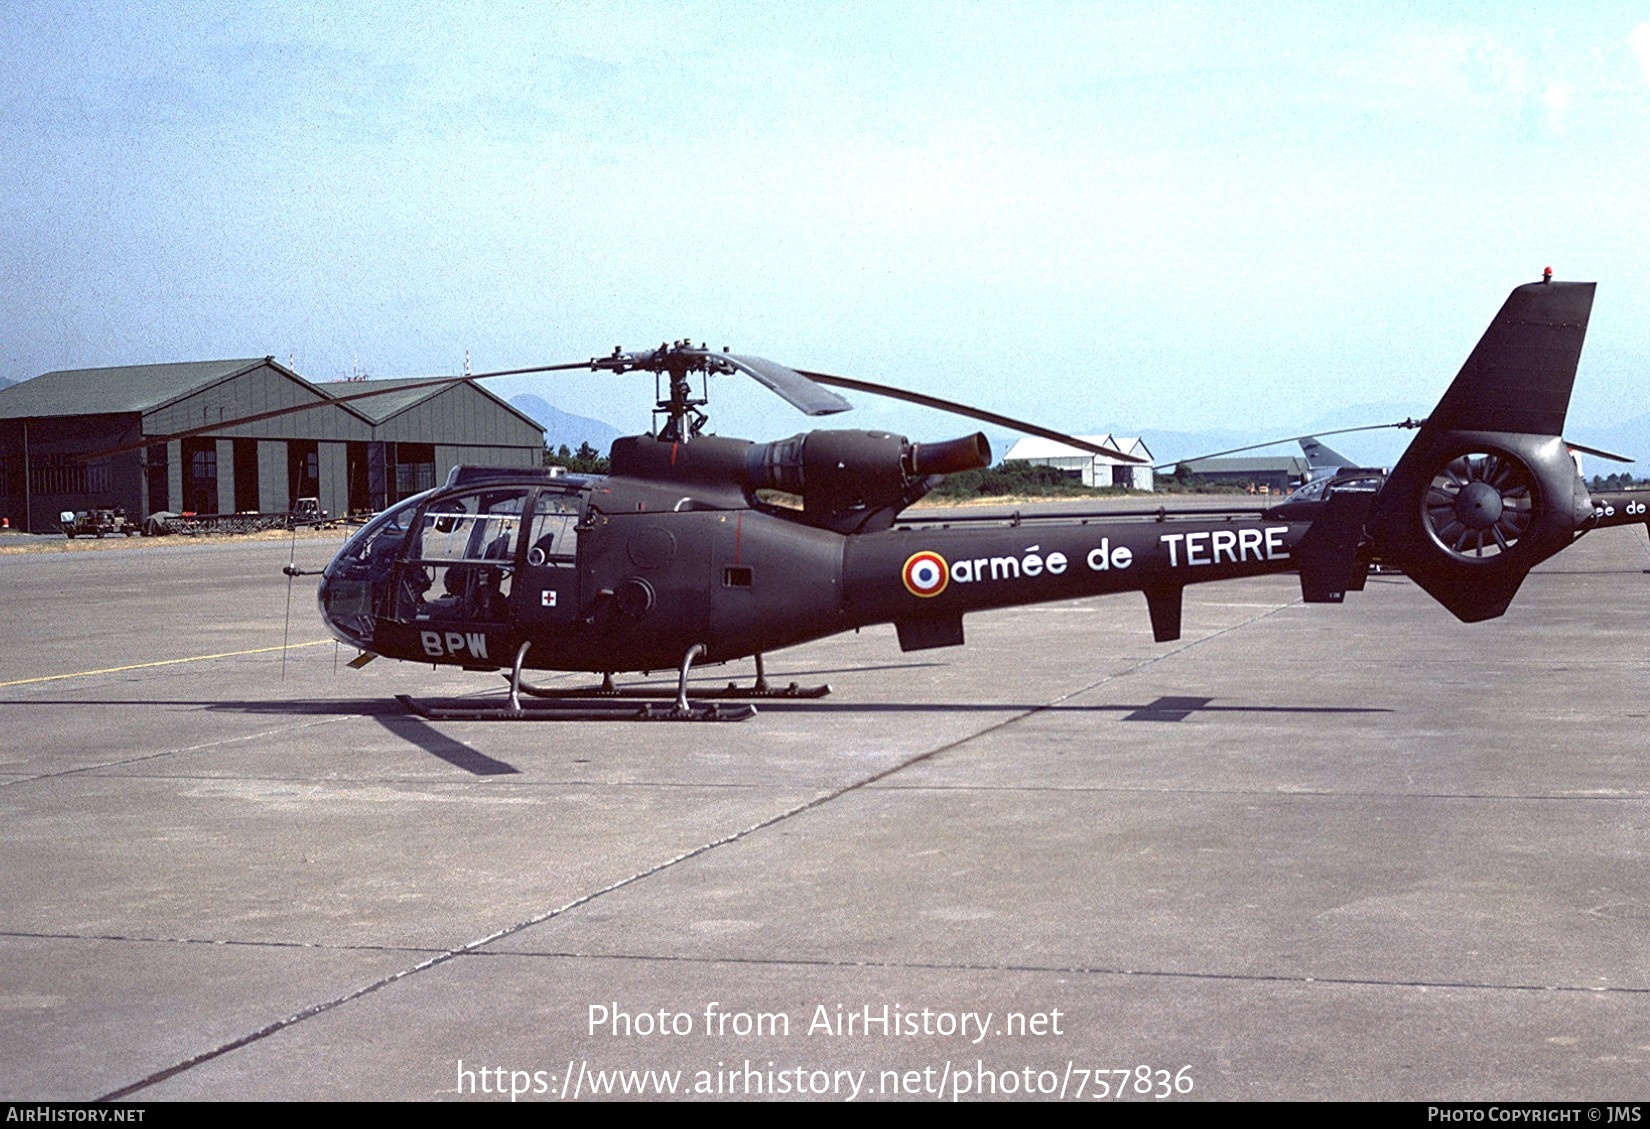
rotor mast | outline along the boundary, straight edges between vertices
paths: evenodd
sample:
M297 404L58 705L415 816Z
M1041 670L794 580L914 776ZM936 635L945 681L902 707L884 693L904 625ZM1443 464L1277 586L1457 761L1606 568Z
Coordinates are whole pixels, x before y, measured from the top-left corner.
M639 370L652 371L656 376L656 396L661 392L660 376L668 382L668 391L656 400L655 417L663 415L664 421L657 433L660 440L671 442L686 442L700 435L708 420L708 414L702 410L708 403L707 395L694 396L690 381L693 374L725 373L734 371L734 367L701 344L695 348L690 339L683 339L673 344L662 344L657 349L644 353L625 353L617 346L610 356L591 359L591 369L621 373Z
M702 386L702 395L695 399L692 394L690 375L696 372L707 375L713 366L704 345L693 351L690 340L684 339L668 350L661 346L662 374L669 379L669 397L658 399L654 413L663 413L666 419L658 434L663 441L684 442L699 435L708 420L707 412L700 410L708 404L708 387Z

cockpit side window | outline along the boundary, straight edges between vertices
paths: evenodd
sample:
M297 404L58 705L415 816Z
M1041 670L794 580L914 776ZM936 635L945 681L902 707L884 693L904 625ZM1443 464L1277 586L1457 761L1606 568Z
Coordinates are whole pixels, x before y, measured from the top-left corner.
M491 491L442 499L431 504L423 514L409 557L425 561L496 561L514 563L515 537L520 528L526 491L521 489Z
M581 496L541 490L534 505L527 536L527 563L536 568L547 565L569 567L575 565L577 553L577 529L581 507Z
M508 602L514 575L517 545L528 490L518 487L482 491L434 500L423 510L411 535L396 598L396 617L404 622L438 619L464 620L481 623L501 621L508 617Z

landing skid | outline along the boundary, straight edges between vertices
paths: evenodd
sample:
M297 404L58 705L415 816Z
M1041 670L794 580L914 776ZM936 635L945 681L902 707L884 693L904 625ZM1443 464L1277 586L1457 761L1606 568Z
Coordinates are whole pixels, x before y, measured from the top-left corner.
M689 688L686 693L689 700L710 700L815 699L824 697L832 691L829 685L803 687L794 682L786 687L743 687L730 683L725 688L707 689ZM593 687L558 689L539 687L524 682L520 685L522 693L538 699L580 700L659 699L659 690L642 687Z
M704 655L706 648L702 643L691 646L681 659L676 699L671 703L658 701L655 692L621 692L613 687L611 674L604 675L603 687L596 691L553 691L536 689L525 684L521 675L531 643L531 639L519 645L511 668L509 697L503 702L469 699L453 699L435 702L420 702L404 694L396 698L412 712L431 720L666 721L743 721L757 713L753 705L694 705L690 699L712 697L750 697L731 685L727 691L690 692L686 686L693 662ZM786 691L769 691L758 655L756 693L766 696L822 696L830 688L821 686L816 694L806 695L794 684ZM556 699L564 704L522 702L523 689L531 695ZM654 698L636 707L615 699L635 697Z
M756 714L756 708L748 704L726 706L714 703L680 709L675 702L655 700L636 705L612 700L564 699L562 703L525 702L513 707L508 700L444 699L421 701L404 694L396 698L413 713L428 720L445 721L690 721L728 722L746 720Z
M681 691L689 701L740 701L774 699L816 699L826 697L832 691L828 684L804 687L794 681L785 687L772 687L766 680L761 654L755 657L756 677L753 686L743 687L731 682L724 688L685 688ZM558 689L535 686L513 673L505 677L515 682L521 692L535 698L557 700L658 699L658 690L643 687L615 687L611 674L604 675L601 686Z

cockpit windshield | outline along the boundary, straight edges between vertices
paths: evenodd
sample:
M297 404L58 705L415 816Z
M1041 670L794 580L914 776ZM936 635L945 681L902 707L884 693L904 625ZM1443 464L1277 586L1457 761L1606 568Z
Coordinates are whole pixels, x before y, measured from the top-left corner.
M339 568L347 570L351 565L387 564L397 555L410 526L414 513L422 502L435 492L431 491L411 498L377 515L350 539L328 567L328 574Z
M317 595L322 617L337 637L365 650L370 650L375 630L375 614L418 509L434 491L414 497L376 516L349 540L325 570Z

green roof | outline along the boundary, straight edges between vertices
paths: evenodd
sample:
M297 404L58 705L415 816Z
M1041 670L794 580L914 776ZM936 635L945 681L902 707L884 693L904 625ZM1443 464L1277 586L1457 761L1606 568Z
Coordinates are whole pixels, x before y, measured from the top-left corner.
M23 418L125 413L146 413L220 381L269 362L267 358L243 359L53 371L0 390L0 418Z
M346 406L354 409L376 426L427 399L461 386L462 382L450 377L425 377L417 378L317 382L311 386L336 399L367 392L384 391L382 395L374 395L351 401ZM542 425L477 382L471 382L468 386L539 431L543 431Z
M376 427L392 417L459 385L450 378L432 377L393 380L308 382L267 357L257 358L53 371L0 390L0 418L40 418L132 413L147 414L224 381L264 365L329 398L349 401L338 405ZM519 410L477 384L470 385L486 398L542 433L542 427ZM366 392L378 393L354 401L347 398Z
M1195 473L1205 474L1228 473L1263 473L1280 472L1295 475L1305 475L1309 470L1306 460L1300 456L1281 456L1275 457L1228 458L1209 457L1193 460L1181 460Z
M334 399L368 392L384 392L352 401L348 405L375 424L382 423L392 416L442 391L455 386L451 378L421 378L315 382L312 387Z

